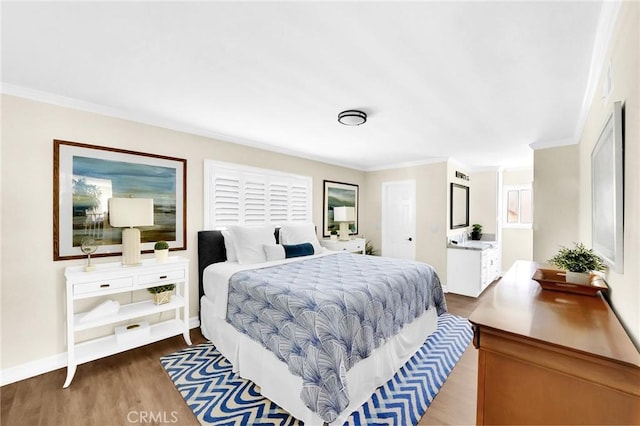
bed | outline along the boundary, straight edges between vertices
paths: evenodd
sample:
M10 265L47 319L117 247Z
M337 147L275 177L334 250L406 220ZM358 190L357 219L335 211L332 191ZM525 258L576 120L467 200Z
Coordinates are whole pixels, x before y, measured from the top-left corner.
M228 253L227 246L233 246L221 231L199 231L198 236L200 315L202 332L232 364L235 372L259 385L261 394L307 424L341 424L406 362L420 347L437 326L437 316L447 309L437 273L430 266L417 262L329 251L320 247L314 232L310 243L291 241L279 241L281 233L272 231L270 244L259 247L265 252L274 251L279 254L258 262L227 261L227 253L236 261L236 253ZM285 248L295 254L290 257L281 254ZM252 249L261 244L253 243Z

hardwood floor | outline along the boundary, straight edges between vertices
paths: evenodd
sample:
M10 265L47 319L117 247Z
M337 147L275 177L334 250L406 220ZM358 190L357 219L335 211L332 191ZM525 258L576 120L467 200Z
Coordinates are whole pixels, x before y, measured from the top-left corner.
M474 425L476 420L477 374L478 353L471 343L465 351L428 409L417 425ZM462 317L468 318L481 300L492 292L495 282L490 287L486 289L480 297L476 299L464 296L447 293L446 298L449 312Z
M198 422L174 386L159 362L160 357L186 347L181 335L173 338L79 366L71 386L66 389L61 389L67 373L65 368L5 386L0 389L1 410L0 423L5 426L22 425L106 425L198 425ZM421 420L419 425L446 424L475 424L477 360L477 351L470 345ZM467 318L481 300L451 294L446 294L449 312ZM199 329L191 330L193 344L206 342ZM487 297L490 287L481 297Z

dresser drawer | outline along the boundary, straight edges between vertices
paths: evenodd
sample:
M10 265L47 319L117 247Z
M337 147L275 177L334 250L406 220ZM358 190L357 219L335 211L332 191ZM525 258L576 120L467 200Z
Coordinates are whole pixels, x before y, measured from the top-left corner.
M155 273L140 275L138 280L139 285L144 285L152 283L172 283L176 281L184 278L184 269L178 270L163 271Z
M74 295L77 295L102 291L114 289L122 289L133 286L133 277L123 277L125 278L108 279L100 281L86 283L74 284L73 289Z

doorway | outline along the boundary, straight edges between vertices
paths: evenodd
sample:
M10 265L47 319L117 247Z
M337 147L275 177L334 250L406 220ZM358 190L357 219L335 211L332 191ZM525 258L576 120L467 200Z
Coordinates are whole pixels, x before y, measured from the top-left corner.
M415 248L416 238L415 234L416 224L416 184L415 180L382 182L382 219L381 224L382 256L402 259L415 260Z

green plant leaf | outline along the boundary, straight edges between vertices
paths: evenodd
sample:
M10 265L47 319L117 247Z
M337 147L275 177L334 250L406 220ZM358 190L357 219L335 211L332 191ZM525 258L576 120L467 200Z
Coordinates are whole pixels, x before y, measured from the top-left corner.
M593 271L602 271L606 269L606 266L600 257L598 257L592 249L588 249L581 243L574 243L575 247L573 248L569 248L562 246L556 255L549 259L548 262L562 269L573 272L586 273Z

